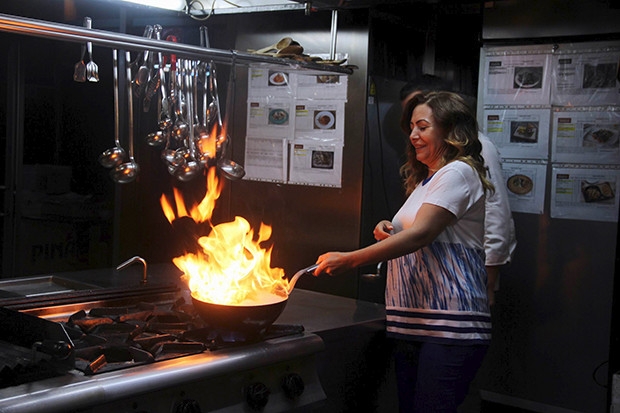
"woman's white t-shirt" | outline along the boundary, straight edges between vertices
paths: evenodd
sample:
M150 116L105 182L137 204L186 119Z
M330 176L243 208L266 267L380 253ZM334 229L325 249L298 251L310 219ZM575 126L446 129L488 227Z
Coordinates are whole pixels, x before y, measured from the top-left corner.
M478 175L471 166L461 161L454 161L440 169L428 180L418 185L392 220L396 233L412 225L421 206L425 203L443 207L457 218L455 223L449 226L430 244L414 252L389 261L386 291L386 314L388 335L399 338L450 344L489 344L491 335L491 323L487 295L484 245L485 194Z

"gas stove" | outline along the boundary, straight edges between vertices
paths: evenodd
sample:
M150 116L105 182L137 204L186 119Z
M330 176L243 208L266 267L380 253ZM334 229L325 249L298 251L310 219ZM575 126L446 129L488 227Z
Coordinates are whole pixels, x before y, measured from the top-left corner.
M172 290L150 295L130 296L83 302L68 302L19 310L3 309L3 326L11 325L11 310L18 314L17 329L13 325L14 336L25 336L18 331L28 330L45 331L45 334L22 337L8 346L26 348L31 358L12 370L28 370L33 380L21 378L0 388L0 412L19 412L192 412L205 411L272 412L311 409L321 403L326 397L316 372L316 355L325 348L320 336L305 332L302 325L274 324L258 336L249 337L210 329L193 310L188 291ZM50 366L38 376L35 371L41 366ZM3 374L9 370L4 365Z

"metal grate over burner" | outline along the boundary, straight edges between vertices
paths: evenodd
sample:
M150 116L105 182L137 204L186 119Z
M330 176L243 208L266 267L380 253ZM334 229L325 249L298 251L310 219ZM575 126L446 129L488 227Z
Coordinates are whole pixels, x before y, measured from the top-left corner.
M273 338L302 333L305 329L300 325L272 325L263 333L251 336L238 332L217 330L208 326L196 312L192 304L181 297L173 301L157 302L142 302L130 305L114 306L99 305L89 309L80 309L69 316L54 322L26 314L15 312L20 318L26 317L27 323L53 325L65 334L60 339L56 333L53 344L62 348L66 346L71 352L71 362L75 360L71 366L87 375L92 375L204 352L245 345ZM38 379L50 376L49 367L44 362L28 363L28 374L39 369ZM53 339L43 335L37 338L37 342L49 342ZM28 382L26 377L17 380L7 380L7 383ZM25 370L21 366L17 369L12 369L11 374L15 375ZM21 351L29 354L29 344ZM67 370L66 363L58 374ZM21 325L25 322L21 321L17 325Z

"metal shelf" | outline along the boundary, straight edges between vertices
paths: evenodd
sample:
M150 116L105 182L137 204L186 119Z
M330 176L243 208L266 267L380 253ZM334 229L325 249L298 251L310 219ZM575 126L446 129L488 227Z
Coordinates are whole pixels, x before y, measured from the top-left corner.
M323 64L312 62L302 62L291 59L263 56L232 50L224 50L151 39L133 35L86 28L82 27L15 16L0 13L0 31L45 38L78 43L90 42L97 45L118 49L133 51L141 51L148 50L177 55L178 57L211 61L230 64L267 63L277 65L287 66L292 69L306 70L314 70L351 75L354 71L350 68L336 65Z

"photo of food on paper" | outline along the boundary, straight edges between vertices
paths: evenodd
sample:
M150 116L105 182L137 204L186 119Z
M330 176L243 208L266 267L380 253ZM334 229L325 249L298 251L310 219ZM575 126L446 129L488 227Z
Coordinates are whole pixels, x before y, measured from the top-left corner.
M601 202L609 201L609 202L613 203L614 201L615 194L613 189L616 183L610 182L592 182L584 180L585 181L581 181L581 189L584 200L586 203Z
M272 86L282 86L287 84L288 82L288 77L286 73L282 72L270 72L269 77L269 85Z
M597 65L589 64L584 64L583 71L583 88L586 89L594 88L598 89L605 88L612 88L616 87L616 81L618 74L618 63L602 63Z
M617 148L619 144L620 124L584 124L583 147L596 147Z
M533 180L529 177L525 175L521 174L516 174L509 177L507 181L507 188L513 193L519 195L523 195L527 194L531 192L533 188Z
M336 117L335 118L336 112L334 111L323 110L319 111L315 111L314 116L314 129L334 129L335 125Z
M514 83L513 88L516 89L524 88L529 89L538 89L542 88L543 78L543 66L537 66L535 67L515 67L514 74Z
M287 111L283 109L279 108L270 109L268 117L268 123L276 125L284 125L288 124L289 119L289 115Z
M538 122L533 122L511 121L511 131L510 142L519 142L536 143L538 140Z
M334 165L334 152L332 151L312 150L312 168L333 169Z
M339 83L340 79L340 75L334 75L330 74L326 75L324 74L322 75L317 75L316 80L317 78L317 83L322 84L334 84Z

